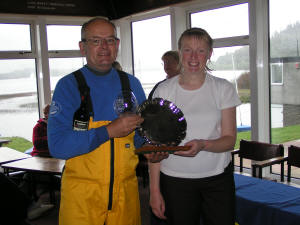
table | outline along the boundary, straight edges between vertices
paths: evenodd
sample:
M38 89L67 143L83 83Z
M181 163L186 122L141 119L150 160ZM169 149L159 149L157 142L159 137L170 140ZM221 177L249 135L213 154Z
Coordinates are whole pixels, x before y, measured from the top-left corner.
M236 195L236 220L239 225L295 225L300 224L300 189L295 187L290 186L272 181L236 174L235 173Z
M6 144L10 142L11 142L11 140L5 139L0 139L0 147L4 144Z
M31 158L32 156L18 151L7 147L0 147L0 165L10 162L27 158Z
M37 173L42 174L49 175L49 181L47 182L49 185L50 202L55 204L55 196L54 179L53 175L61 175L63 171L63 168L65 164L65 160L58 159L54 158L50 158L40 157L35 156L17 161L12 162L3 164L0 166L7 170L24 171L29 173L31 176L30 181L32 185L32 192L36 200L37 200L36 186L37 182L34 175L32 174Z
M25 159L8 163L6 163L1 165L3 168L15 170L20 171L24 171L41 173L48 174L57 175L61 175L65 162L65 160L64 160L53 158L38 157L34 156L36 157L29 157Z

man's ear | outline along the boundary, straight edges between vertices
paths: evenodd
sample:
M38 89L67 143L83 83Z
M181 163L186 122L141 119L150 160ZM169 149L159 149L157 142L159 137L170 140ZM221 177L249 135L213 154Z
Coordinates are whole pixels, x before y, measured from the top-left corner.
M84 42L80 41L79 44L80 51L83 56L87 55L86 54L86 52L85 47L86 47Z
M119 49L120 39L117 39L116 46L117 52Z

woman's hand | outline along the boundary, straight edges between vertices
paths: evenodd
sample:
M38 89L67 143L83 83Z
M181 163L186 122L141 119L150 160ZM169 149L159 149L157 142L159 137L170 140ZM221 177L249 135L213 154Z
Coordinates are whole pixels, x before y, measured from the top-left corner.
M190 146L190 149L185 151L178 151L174 152L174 154L182 156L193 157L197 155L201 150L205 149L206 145L206 140L204 140L200 139L200 140L195 139L190 141L186 143L185 142L185 146Z
M152 209L152 211L158 218L162 219L166 219L166 216L164 215L165 211L165 202L162 195L160 191L156 191L154 192L150 192L150 205Z

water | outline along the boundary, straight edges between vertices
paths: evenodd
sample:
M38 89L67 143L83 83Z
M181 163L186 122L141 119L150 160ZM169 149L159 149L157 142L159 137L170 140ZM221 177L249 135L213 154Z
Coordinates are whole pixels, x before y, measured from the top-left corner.
M32 130L36 123L39 118L37 106L37 99L36 95L30 96L11 98L2 98L1 100L1 95L6 94L36 92L36 83L34 78L24 78L20 79L0 80L0 136L4 137L19 136L31 141L32 139ZM244 125L251 126L251 114L250 110L251 104L247 103L237 107L237 126ZM282 105L272 105L272 127L283 127ZM57 79L51 80L51 83L54 87L58 79L59 78L55 78ZM146 88L148 92L152 88ZM231 75L236 77L236 74Z
M5 99L0 101L0 136L4 137L19 136L31 141L32 139L32 131L34 126L39 118L37 106L37 100L36 96L30 96L28 97L22 97Z
M19 136L31 141L32 139L32 130L38 119L38 111L16 111L14 112L10 111L6 111L0 110L0 134L2 137ZM248 102L247 104L243 104L237 108L237 126L244 125L251 125L251 119L250 108L251 106ZM272 116L272 128L278 127L282 127L282 106L275 105L277 106L273 108L272 114L277 114ZM0 102L2 106L2 101L0 101Z

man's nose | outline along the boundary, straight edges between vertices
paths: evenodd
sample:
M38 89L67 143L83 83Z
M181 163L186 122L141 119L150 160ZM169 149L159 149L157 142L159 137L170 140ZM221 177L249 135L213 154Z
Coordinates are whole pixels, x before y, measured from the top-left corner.
M100 43L100 47L105 49L108 48L108 44L106 39L101 39Z

